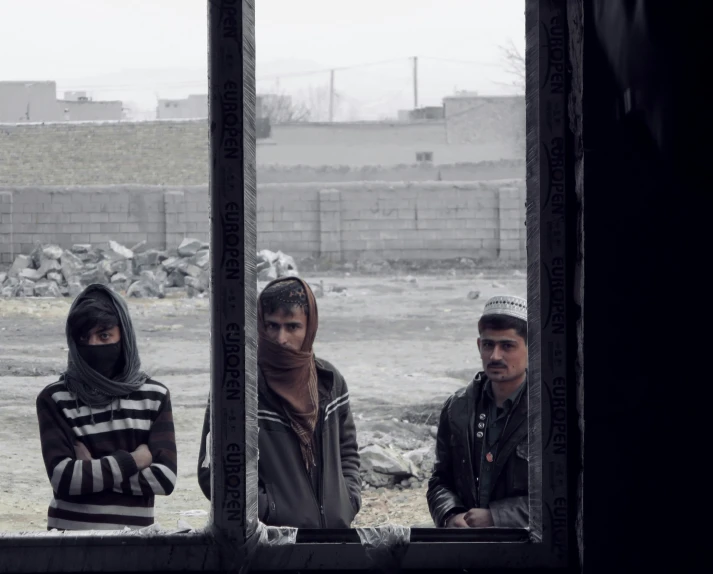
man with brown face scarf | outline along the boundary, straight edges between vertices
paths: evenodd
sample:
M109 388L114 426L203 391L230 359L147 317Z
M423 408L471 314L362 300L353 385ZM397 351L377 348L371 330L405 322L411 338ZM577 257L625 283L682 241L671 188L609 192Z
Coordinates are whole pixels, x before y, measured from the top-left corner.
M258 303L258 387L259 461L258 465L259 519L268 525L304 528L349 528L361 505L359 463L355 427L349 405L349 393L343 377L333 365L315 356L312 348L318 328L318 314L316 301L308 284L300 278L286 277L271 282L261 294ZM206 412L198 464L199 483L206 497L210 499L209 406Z
M128 310L123 300L106 286L95 284L86 288L72 303L67 321L68 366L59 381L46 387L37 398L37 410L43 458L53 492L48 513L48 529L70 530L142 528L154 523L154 496L171 494L176 482L177 458L169 390L141 371L136 339Z

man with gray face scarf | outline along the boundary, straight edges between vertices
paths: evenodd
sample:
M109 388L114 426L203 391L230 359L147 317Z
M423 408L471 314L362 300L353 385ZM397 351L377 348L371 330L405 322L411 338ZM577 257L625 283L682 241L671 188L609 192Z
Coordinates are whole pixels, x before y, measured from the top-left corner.
M43 458L53 492L48 513L48 529L70 530L142 528L154 523L154 495L171 495L176 481L177 457L169 389L142 373L132 322L124 301L106 286L95 284L86 288L73 302L67 319L66 334L69 351L67 368L58 381L46 387L38 396L37 407Z

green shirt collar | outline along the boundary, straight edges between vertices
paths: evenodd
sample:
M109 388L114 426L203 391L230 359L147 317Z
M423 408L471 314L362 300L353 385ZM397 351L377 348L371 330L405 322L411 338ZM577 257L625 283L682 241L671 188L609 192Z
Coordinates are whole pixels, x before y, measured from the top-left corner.
M526 386L527 380L527 376L524 382L519 386L517 390L512 393L503 403L503 407L506 412L510 410L513 405L517 403L523 391ZM485 393L489 400L495 403L495 399L492 388L492 383L490 379L487 379L484 388Z

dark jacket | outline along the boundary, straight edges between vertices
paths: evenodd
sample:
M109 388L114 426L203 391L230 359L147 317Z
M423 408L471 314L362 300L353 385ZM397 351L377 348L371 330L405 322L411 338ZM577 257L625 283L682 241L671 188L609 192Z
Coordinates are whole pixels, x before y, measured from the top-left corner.
M320 414L315 432L318 454L317 479L313 481L307 473L296 434L292 429L280 399L266 384L262 372L258 371L258 443L259 451L258 474L258 510L260 520L267 525L303 528L349 528L361 505L361 489L360 466L355 427L349 404L349 393L343 377L333 365L321 359L316 359L320 396ZM198 477L200 486L206 497L210 499L210 465L206 453L206 438L209 432L209 405L206 411L198 461Z
M470 384L452 395L443 405L438 428L434 469L428 485L427 497L430 513L437 527L445 527L445 520L455 512L461 512L480 507L480 499L486 497L478 491L477 481L482 443L476 436L476 415L484 410L484 395L483 388L487 378L484 373L478 373ZM513 407L512 414L499 442L499 450L493 463L491 485L487 506L491 512L496 527L527 527L529 522L528 489L528 449L527 388Z

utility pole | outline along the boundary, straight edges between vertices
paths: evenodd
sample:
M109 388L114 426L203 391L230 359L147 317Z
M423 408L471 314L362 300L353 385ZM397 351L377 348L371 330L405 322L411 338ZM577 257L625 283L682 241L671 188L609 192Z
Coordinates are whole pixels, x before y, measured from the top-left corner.
M418 57L413 57L413 82L414 104L414 110L418 108Z
M334 80L335 72L333 68L330 72L330 85L329 108L329 121L330 123L334 121L334 101L335 97L334 84Z

